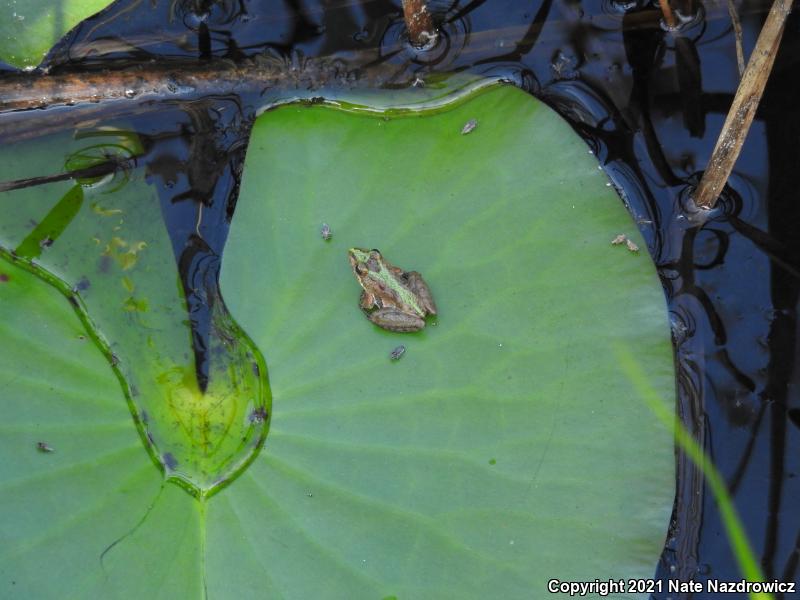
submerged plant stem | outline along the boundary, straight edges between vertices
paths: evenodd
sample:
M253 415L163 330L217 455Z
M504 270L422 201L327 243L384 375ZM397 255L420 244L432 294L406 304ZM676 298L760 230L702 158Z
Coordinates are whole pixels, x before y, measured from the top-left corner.
M86 178L99 177L113 173L127 166L133 166L135 163L135 157L124 161L114 160L110 160L81 169L57 174L5 181L0 181L0 192L6 192L40 185L44 185L56 182L82 178Z
M791 0L775 0L765 22L742 78L707 167L693 196L694 201L699 207L708 209L714 206L728 178L737 159L754 117L775 59L787 18L792 6Z

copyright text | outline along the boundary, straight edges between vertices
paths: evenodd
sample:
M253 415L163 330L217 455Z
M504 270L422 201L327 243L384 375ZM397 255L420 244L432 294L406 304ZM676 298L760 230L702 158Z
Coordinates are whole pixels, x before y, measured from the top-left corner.
M701 592L722 593L766 593L783 594L796 593L796 582L783 582L776 580L765 582L751 582L743 580L735 581L724 581L713 579L702 581L657 580L653 579L622 579L583 581L565 581L557 579L550 579L547 584L547 590L553 594L562 594L574 597L598 596L603 597L613 594L630 594L645 593L649 594L665 592L676 593L697 593Z

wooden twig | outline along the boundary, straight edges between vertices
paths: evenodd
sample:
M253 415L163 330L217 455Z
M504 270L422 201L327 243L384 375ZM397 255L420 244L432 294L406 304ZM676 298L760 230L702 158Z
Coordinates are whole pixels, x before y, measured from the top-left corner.
M388 62L378 63L370 52L346 62L330 57L297 60L298 64L280 57L258 56L235 63L223 59L158 64L148 63L130 67L78 73L66 72L51 75L39 72L13 73L0 77L0 143L6 144L50 134L56 131L91 127L103 120L110 120L120 115L142 114L206 96L216 97L232 95L247 99L242 102L258 113L290 99L312 99L322 95L318 90L371 89L390 84L398 86L411 83L410 76Z
M664 18L664 22L669 29L673 29L677 28L678 22L668 0L659 0L659 5L661 9L662 14Z
M14 73L0 79L0 113L30 109L39 109L82 104L96 104L119 100L126 102L170 98L177 100L187 97L225 93L262 94L273 88L309 90L330 86L358 87L363 85L360 79L368 79L374 85L374 78L394 74L394 70L372 67L367 71L354 64L351 69L343 61L328 58L300 59L296 65L288 58L269 55L260 55L238 62L222 59L157 64L145 63L126 68L81 72L65 72L53 75L42 73Z
M734 32L736 54L737 56L737 62L740 79L742 78L745 68L745 64L743 46L743 36L742 27L735 4L735 0L728 0L727 4Z
M774 62L783 32L786 19L791 10L792 0L775 0L765 22L742 78L707 167L692 197L698 207L708 209L713 207L731 172L750 127Z
M410 42L414 47L421 48L431 44L436 38L436 31L431 13L430 13L425 0L402 0L405 21L408 32Z

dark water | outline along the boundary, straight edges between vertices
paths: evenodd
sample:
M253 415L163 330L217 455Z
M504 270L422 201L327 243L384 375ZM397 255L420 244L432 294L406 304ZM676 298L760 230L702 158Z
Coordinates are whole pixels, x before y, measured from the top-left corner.
M700 222L685 211L687 194L708 159L738 83L733 32L726 4L686 4L682 9L694 18L677 31L665 31L657 5L639 1L512 0L434 1L431 5L444 30L440 45L424 53L406 47L400 2L221 0L124 0L75 29L47 58L53 74L151 60L241 60L269 51L291 68L311 57L330 56L390 67L389 87L437 72L466 71L506 77L546 101L568 119L596 153L639 223L661 276L673 326L681 418L705 448L729 484L737 508L766 577L798 582L800 554L800 394L797 365L797 309L800 290L800 158L794 146L799 138L800 15L791 15L770 82L728 188L710 218ZM162 210L186 281L197 274L192 264L217 266L235 203L250 124L254 116L246 98L223 92L176 105L142 108L137 121L147 151L142 160L162 199ZM677 499L664 554L654 570L660 578L738 580L740 576L714 501L693 464L679 456ZM746 0L737 6L742 21L745 57L751 52L769 5ZM195 234L197 201L209 210L199 238ZM202 313L194 334L203 338Z

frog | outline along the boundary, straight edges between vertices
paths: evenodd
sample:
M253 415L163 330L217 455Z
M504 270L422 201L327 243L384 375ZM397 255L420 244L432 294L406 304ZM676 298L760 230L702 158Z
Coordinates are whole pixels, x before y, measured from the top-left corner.
M406 271L389 263L377 249L349 248L348 257L356 278L363 289L360 299L360 306L369 320L379 327L392 332L417 332L425 327L427 315L437 315L437 309L430 290L427 284L417 271Z

